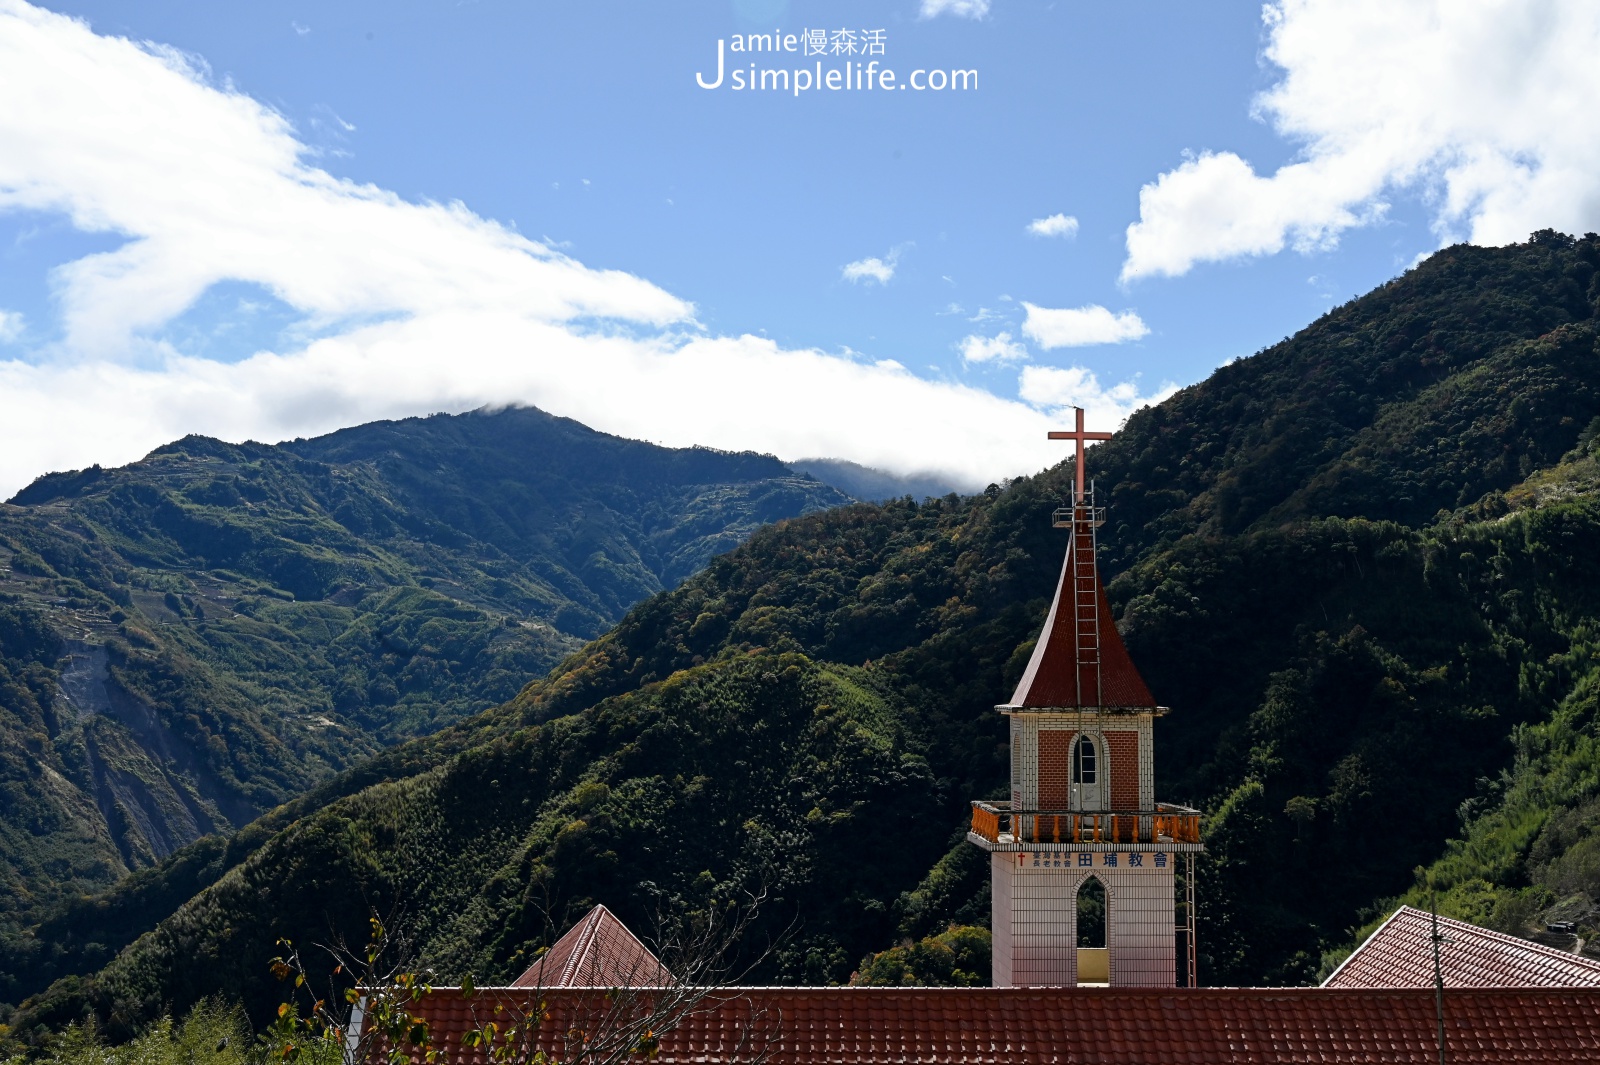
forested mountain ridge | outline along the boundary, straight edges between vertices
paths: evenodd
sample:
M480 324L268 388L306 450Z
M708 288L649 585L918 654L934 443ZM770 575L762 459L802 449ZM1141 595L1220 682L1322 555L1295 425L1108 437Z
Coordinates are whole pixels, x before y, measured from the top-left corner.
M1522 898L1530 868L1547 869L1589 837L1587 815L1561 820L1510 742L1569 722L1565 750L1583 749L1591 724L1575 701L1592 689L1600 517L1591 466L1600 406L1598 239L1545 233L1512 248L1448 248L1393 282L1130 420L1114 441L1092 451L1093 474L1111 509L1101 554L1130 651L1169 715L1157 727L1158 796L1203 807L1210 856L1203 870L1202 978L1209 983L1304 982L1380 900L1403 892L1469 818L1468 838L1519 794L1541 796L1502 843L1511 855L1472 897ZM1069 463L972 497L837 508L767 528L693 578L638 605L616 627L499 708L383 754L379 768L211 865L215 881L87 981L59 984L18 1015L24 1028L90 1007L131 1019L221 989L262 1008L273 996L264 965L276 936L325 937L330 921L356 935L367 903L404 905L414 936L441 974L503 979L589 902L602 901L642 929L655 908L765 882L772 927L800 926L762 975L788 981L842 981L865 952L986 915L987 865L959 838L968 799L998 793L1005 778L1004 730L992 712L1025 664L1065 548L1048 521L1072 476ZM1577 810L1600 793L1600 774L1577 776L1559 800Z
M398 739L423 734L505 700L643 598L676 582L765 522L848 500L768 456L667 448L611 437L530 408L378 423L277 447L188 436L124 468L42 476L0 509L0 935L17 932L41 906L110 884L206 834L229 831ZM0 999L19 971L0 965Z
M1223 535L1305 518L1357 516L1419 526L1557 463L1592 417L1598 370L1594 364L1595 244L1544 231L1514 251L1461 245L1444 249L1407 274L1328 314L1277 346L1218 368L1210 377L1131 419L1126 432L1096 450L1092 475L1111 490L1117 515L1101 541L1118 568L1153 547L1192 533Z

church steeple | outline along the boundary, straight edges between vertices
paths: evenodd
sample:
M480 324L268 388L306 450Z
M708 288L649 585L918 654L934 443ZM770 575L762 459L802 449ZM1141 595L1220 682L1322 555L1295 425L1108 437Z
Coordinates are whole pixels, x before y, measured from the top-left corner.
M1096 564L1096 529L1101 521L1094 505L1092 486L1078 505L1057 512L1055 527L1071 529L1071 537L1052 605L1026 670L1005 708L1077 708L1158 709L1118 632Z
M1041 986L1101 983L1117 986L1173 986L1176 978L1176 868L1180 857L1187 868L1183 939L1187 987L1195 983L1192 855L1200 850L1197 811L1154 801L1153 720L1167 710L1156 705L1116 629L1095 559L1097 531L1105 519L1084 476L1084 443L1112 435L1085 431L1083 410L1077 410L1075 430L1049 433L1051 438L1077 441L1076 482L1070 506L1057 509L1052 523L1071 534L1053 602L1026 669L1009 702L995 708L1009 717L1012 775L1010 803L974 802L970 841L992 852L994 980L997 986ZM1104 902L1104 944L1081 943L1078 924L1079 893L1093 889Z
M1098 573L1096 557L1097 530L1103 523L1104 510L1095 506L1092 481L1086 489L1085 442L1110 440L1111 433L1086 431L1084 410L1075 408L1075 429L1049 432L1049 439L1076 441L1075 483L1071 506L1055 511L1053 526L1070 530L1071 537L1052 605L1030 661L1012 697L1008 708L1156 708L1147 687L1133 664L1118 633Z

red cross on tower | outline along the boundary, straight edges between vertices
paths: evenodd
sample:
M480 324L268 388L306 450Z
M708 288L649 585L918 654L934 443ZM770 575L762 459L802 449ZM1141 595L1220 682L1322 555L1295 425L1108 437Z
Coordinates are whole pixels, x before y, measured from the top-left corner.
M1083 408L1076 408L1076 425L1073 431L1050 431L1047 438L1051 440L1076 440L1075 489L1074 504L1081 504L1085 497L1085 441L1105 441L1111 439L1114 434L1102 432L1085 432L1085 414Z

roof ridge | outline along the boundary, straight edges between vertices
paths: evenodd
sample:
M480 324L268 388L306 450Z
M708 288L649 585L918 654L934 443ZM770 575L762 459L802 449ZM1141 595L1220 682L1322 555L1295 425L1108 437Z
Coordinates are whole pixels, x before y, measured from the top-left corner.
M1486 938L1523 949L1529 949L1566 962L1575 962L1593 969L1600 975L1600 962L1577 953L1564 950L1511 934L1477 925L1440 914L1437 919L1443 924L1459 930L1468 931L1481 938ZM1403 911L1422 917L1432 917L1430 912L1402 904L1396 915Z
M1468 988L1507 987L1600 987L1600 962L1582 955L1452 917L1447 917L1402 904L1353 950L1320 986L1331 990L1403 986L1431 988L1441 976L1452 994ZM1436 917L1440 935L1449 934L1450 949L1435 956L1431 938Z
M605 916L610 916L609 912L603 904L597 904L579 924L577 940L564 968L561 977L562 986L568 986L580 970L582 962L593 948L599 932L599 926Z
M1332 989L1331 984L1361 951L1366 945L1370 943L1402 913L1410 908L1402 904L1381 923L1374 931L1352 950L1340 964L1319 986L1325 988Z
M660 960L618 917L602 904L596 904L533 962L510 986L516 987L635 986L659 986L663 981L671 982L670 974Z

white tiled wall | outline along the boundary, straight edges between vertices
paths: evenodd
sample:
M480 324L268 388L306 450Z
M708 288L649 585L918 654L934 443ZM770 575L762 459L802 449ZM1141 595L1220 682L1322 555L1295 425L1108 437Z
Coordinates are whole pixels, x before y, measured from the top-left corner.
M1091 872L1074 867L1033 866L1029 854L997 853L992 855L993 982L995 986L1074 986L1077 978L1076 898L1079 888ZM1126 987L1171 987L1175 985L1174 890L1174 862L1163 868L1094 869L1107 892L1111 985Z

